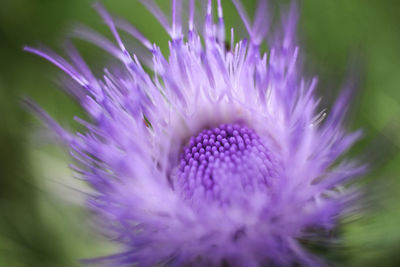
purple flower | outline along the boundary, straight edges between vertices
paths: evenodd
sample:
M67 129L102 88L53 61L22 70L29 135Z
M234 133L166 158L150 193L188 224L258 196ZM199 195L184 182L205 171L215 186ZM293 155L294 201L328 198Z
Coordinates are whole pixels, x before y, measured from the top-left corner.
M124 20L112 18L99 4L95 6L116 38L116 44L91 30L78 30L75 35L97 45L119 60L118 67L105 69L102 77L96 78L71 44L67 50L70 62L48 50L26 47L25 50L46 58L64 71L76 83L67 90L79 101L90 117L90 122L76 119L87 128L84 133L73 134L66 131L38 107L33 107L69 148L76 162L74 168L95 190L88 196L87 208L95 212L97 221L109 238L122 244L125 250L118 254L94 260L108 266L130 266L136 262L139 266L167 265L172 266L288 266L299 264L314 266L324 264L301 246L299 240L306 240L332 229L346 210L353 195L346 183L364 169L351 161L337 160L360 136L360 132L347 134L342 126L351 91L345 89L329 112L319 111L319 101L315 96L316 78L309 80L302 76L299 49L296 45L295 33L297 14L294 4L283 22L281 30L269 34L265 1L260 1L254 20L250 21L239 1L233 0L248 32L250 38L234 43L234 30L230 31L230 41L225 41L225 29L221 5L218 0L218 21L214 22L211 0L207 3L204 24L195 24L195 0L189 1L188 30L184 30L187 24L181 22L181 1L173 0L172 24L153 1L142 0L171 36L168 57L164 56L157 45L150 42L136 29ZM152 62L143 54L134 54L126 49L118 31L123 31L135 37L152 54ZM260 48L265 39L270 51L262 52Z

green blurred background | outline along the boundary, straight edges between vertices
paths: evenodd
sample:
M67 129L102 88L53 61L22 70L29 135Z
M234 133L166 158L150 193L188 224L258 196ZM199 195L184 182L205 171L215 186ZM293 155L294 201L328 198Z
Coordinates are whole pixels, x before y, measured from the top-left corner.
M35 56L22 52L22 46L42 43L60 52L66 35L76 22L87 24L110 37L109 33L92 7L92 0L0 0L0 245L0 266L80 266L78 259L103 255L115 249L95 233L88 216L78 205L82 197L74 189L83 186L73 179L66 163L70 161L65 150L55 146L42 135L40 123L21 107L21 98L26 95L34 99L67 128L73 129L77 127L71 118L76 115L84 116L79 106L58 89L57 80L61 72L54 66ZM400 119L400 2L387 0L305 0L301 2L300 33L300 42L306 57L307 73L320 75L320 93L330 100L345 78L349 64L355 65L361 81L352 111L349 127L353 129L361 127L365 132L365 137L352 152L359 153L372 164L372 173L362 181L368 198L365 202L371 211L342 225L340 231L344 244L323 252L340 266L400 266L400 183L398 175L400 168ZM151 15L135 0L102 0L108 10L130 21L152 41L157 43L166 51L168 37ZM101 50L80 42L75 43L94 69L100 70L108 59ZM224 0L225 12L228 27L241 25L238 16L229 1ZM255 1L244 1L250 13L255 9ZM169 10L169 1L159 1L164 9ZM278 6L289 1L272 1Z

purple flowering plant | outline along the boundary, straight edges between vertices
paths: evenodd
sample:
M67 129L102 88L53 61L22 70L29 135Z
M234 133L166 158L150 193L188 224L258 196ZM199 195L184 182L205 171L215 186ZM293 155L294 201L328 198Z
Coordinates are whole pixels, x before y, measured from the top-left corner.
M315 92L317 78L308 79L302 76L301 56L296 41L297 8L294 4L282 21L281 27L273 32L269 30L266 1L259 1L254 20L250 20L239 0L233 0L250 38L234 42L234 29L226 39L221 1L201 1L205 6L205 13L199 15L194 0L188 1L188 23L182 21L182 0L172 0L172 23L153 1L141 0L170 35L169 54L164 56L159 48L125 20L114 18L98 3L96 8L115 38L115 43L91 30L76 31L78 36L98 46L115 57L121 63L118 68L105 68L103 77L96 77L71 43L67 50L69 61L48 49L25 48L25 50L45 58L64 71L76 84L66 88L79 102L90 117L89 122L76 118L86 129L83 133L69 133L35 104L30 105L70 150L75 163L72 167L94 190L87 194L87 209L97 214L94 218L108 238L121 244L125 249L117 254L87 261L108 266L160 266L290 266L294 265L319 266L325 263L302 246L300 240L309 240L333 229L341 216L346 213L357 192L347 182L363 173L364 167L351 160L344 160L342 156L361 135L360 131L346 133L343 123L351 95L351 88L344 88L329 112L321 111ZM152 61L127 49L120 37L120 31L130 34L152 53ZM269 51L262 51L261 46L266 41ZM201 23L197 23L196 16L205 18ZM215 11L217 15L217 22L212 18Z

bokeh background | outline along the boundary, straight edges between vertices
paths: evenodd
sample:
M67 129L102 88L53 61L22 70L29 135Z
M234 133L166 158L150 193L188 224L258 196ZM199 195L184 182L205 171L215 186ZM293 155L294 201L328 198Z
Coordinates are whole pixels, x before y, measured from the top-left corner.
M92 7L92 0L0 0L0 266L80 266L78 259L104 255L115 249L113 245L105 242L94 230L88 215L79 205L83 198L76 189L84 186L72 178L72 173L67 166L69 159L66 151L56 146L43 129L39 121L22 107L21 100L25 95L35 100L65 126L73 130L79 129L72 119L74 115L85 116L79 106L59 89L60 70L42 59L22 51L23 45L35 45L43 43L61 53L65 38L76 23L87 24L110 37L108 30ZM323 103L330 103L349 72L358 77L359 87L349 120L349 129L363 128L366 136L350 153L358 154L371 165L371 173L360 182L365 191L367 211L343 221L338 231L341 242L327 248L322 245L314 249L332 260L339 266L400 266L400 155L399 151L400 141L400 2L395 0L302 0L300 4L300 43L306 56L306 73L320 76L319 92L323 97ZM168 37L149 12L135 0L102 0L109 11L130 21L152 41L157 43L166 51ZM84 56L95 70L99 71L109 59L102 51L82 42L75 42ZM242 29L238 15L229 1L224 0L226 24ZM255 8L255 1L245 0L245 4L250 14ZM271 1L276 9L286 5L289 1ZM159 1L162 8L169 11L169 0Z

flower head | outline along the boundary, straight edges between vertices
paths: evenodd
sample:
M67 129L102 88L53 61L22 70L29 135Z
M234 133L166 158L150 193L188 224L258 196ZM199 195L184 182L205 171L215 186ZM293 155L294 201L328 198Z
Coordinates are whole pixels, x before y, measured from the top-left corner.
M195 1L189 1L188 31L184 34L185 24L181 22L181 1L173 0L172 24L153 2L142 0L171 36L168 57L164 56L157 45L150 42L136 29L124 20L112 18L100 5L95 6L115 36L116 44L90 30L78 30L75 35L99 46L120 61L120 68L105 69L103 77L96 77L71 45L67 51L70 57L70 62L48 50L24 48L47 59L59 67L76 82L68 90L81 104L90 116L90 122L76 119L86 127L85 133L72 134L66 131L40 109L33 106L70 149L76 161L74 168L94 189L87 201L87 207L98 215L97 219L108 236L124 245L125 251L99 260L113 266L152 266L157 264L199 266L218 266L226 264L233 266L289 266L293 264L316 265L322 263L300 246L299 240L308 238L317 232L309 229L330 230L336 223L339 215L344 211L351 195L342 187L349 179L358 175L363 169L352 162L337 160L360 136L359 132L347 134L342 125L350 94L348 90L344 90L328 115L318 110L319 101L315 97L316 78L308 80L302 76L295 34L297 15L294 5L284 21L282 29L271 36L267 33L266 2L261 0L252 24L238 0L233 0L246 27L250 38L235 43L233 29L227 47L221 1L217 2L218 21L214 23L212 1L208 1L203 25L195 24ZM145 57L127 50L118 32L125 31L140 41L152 54L152 61L148 62ZM259 48L266 38L271 49L265 53Z

